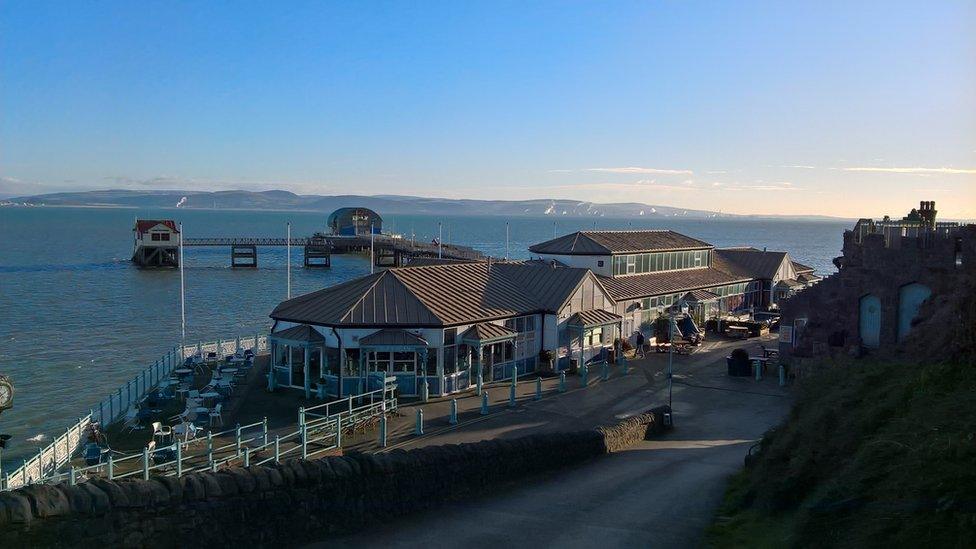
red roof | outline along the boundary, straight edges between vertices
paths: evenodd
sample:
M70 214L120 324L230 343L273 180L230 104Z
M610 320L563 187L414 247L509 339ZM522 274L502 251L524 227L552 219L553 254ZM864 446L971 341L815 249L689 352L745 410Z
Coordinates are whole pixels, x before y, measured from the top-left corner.
M179 233L176 225L173 220L137 220L136 223L135 231L140 234L145 233L154 227L161 224L165 226L175 233Z

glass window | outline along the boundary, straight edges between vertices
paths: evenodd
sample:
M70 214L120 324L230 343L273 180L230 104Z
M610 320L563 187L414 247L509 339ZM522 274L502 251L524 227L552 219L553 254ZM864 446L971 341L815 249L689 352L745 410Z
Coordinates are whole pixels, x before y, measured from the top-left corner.
M404 372L413 373L415 365L415 352L395 352L393 355L393 372Z
M695 251L694 264L697 268L698 267L702 265L702 253L699 249L698 251Z
M450 346L443 349L444 357L444 374L449 375L455 373L457 370L457 346Z
M533 332L535 329L535 316L529 316L525 318L525 330L528 332Z
M454 345L455 343L457 332L457 328L450 328L444 330L444 346L450 345Z
M636 257L633 255L626 256L627 260L627 265L626 269L627 274L634 274L636 271Z
M436 350L433 349L428 352L426 368L426 375L431 376L437 375L437 355Z
M663 258L661 253L654 254L654 262L653 271L662 271L662 266Z

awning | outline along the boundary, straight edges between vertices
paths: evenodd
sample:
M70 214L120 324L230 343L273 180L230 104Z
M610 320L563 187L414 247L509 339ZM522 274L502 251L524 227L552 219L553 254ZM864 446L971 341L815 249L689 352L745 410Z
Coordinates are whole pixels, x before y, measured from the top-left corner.
M513 339L517 336L517 332L500 325L489 323L480 323L471 327L462 334L461 338L462 342L478 345Z
M573 314L568 320L567 324L583 328L588 328L621 323L622 317L602 309L590 309Z
M714 300L720 298L718 294L705 290L700 289L698 290L693 290L688 292L682 296L681 300L687 302L705 302Z
M380 346L387 347L428 347L428 342L420 336L401 329L383 329L359 339L360 346L376 347Z
M306 325L299 325L277 332L271 333L268 337L276 341L309 345L319 345L324 344L325 340L323 336L316 330L310 326Z

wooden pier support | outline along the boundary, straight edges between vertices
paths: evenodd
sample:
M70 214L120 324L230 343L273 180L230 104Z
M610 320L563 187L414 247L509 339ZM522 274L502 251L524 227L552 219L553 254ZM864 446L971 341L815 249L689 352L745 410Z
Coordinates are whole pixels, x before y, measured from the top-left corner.
M139 267L179 267L179 251L178 247L140 246L135 251L131 260Z
M257 247L254 245L233 245L231 248L231 264L232 268L257 268Z
M310 243L305 245L304 250L304 266L307 268L327 268L331 267L331 262L332 246L326 243Z
M402 256L399 250L392 246L374 246L374 265L378 267L394 267L401 266L402 262Z

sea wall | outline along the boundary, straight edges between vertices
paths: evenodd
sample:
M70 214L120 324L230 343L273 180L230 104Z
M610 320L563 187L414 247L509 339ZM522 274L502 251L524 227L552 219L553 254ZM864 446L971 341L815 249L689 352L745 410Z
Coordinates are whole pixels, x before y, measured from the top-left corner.
M355 454L311 460L291 460L275 465L230 468L213 473L197 473L176 477L154 477L149 480L93 480L76 485L36 485L0 494L0 547L173 547L244 544L251 546L294 545L309 539L325 539L331 534L354 531L396 517L436 507L450 501L481 496L494 489L624 449L663 429L664 407L595 430L531 435L466 444L435 446L377 454Z

